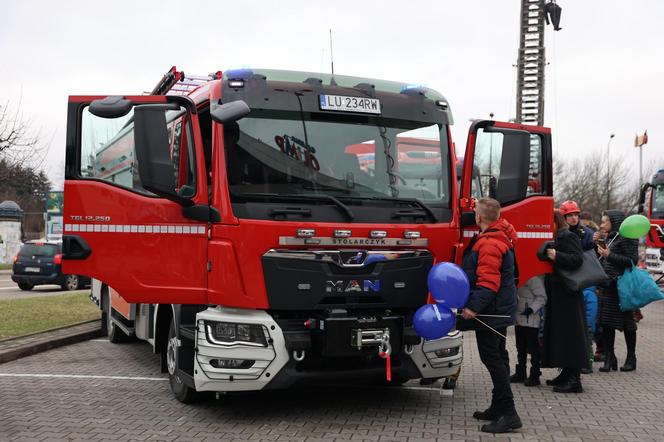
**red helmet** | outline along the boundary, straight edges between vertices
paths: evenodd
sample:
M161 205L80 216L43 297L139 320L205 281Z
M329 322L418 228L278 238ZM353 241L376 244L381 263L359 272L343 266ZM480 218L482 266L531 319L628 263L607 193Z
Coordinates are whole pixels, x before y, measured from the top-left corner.
M578 205L575 201L567 200L562 203L559 209L560 212L565 216L569 214L576 213L580 213L580 209Z

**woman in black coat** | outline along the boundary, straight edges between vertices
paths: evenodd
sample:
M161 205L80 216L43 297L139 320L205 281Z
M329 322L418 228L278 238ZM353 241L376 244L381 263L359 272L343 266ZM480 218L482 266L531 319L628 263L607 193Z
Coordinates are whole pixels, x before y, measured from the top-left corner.
M602 258L603 268L611 280L606 287L600 287L599 298L599 307L597 323L602 326L605 356L604 365L598 371L605 372L617 369L617 360L614 353L615 330L619 330L624 332L627 348L627 355L625 363L619 370L624 371L631 371L636 369L636 358L635 354L637 326L634 317L634 311L622 312L619 307L619 301L617 287L617 277L623 274L626 269L637 263L638 259L638 240L625 238L619 235L618 231L626 215L621 210L608 210L603 213L600 229L607 235L605 240L598 243L598 253Z
M561 212L555 211L554 216L555 240L552 248L547 249L547 257L553 262L554 272L546 275L545 284L547 291L547 300L545 310L544 335L544 345L542 359L542 366L547 367L563 368L561 372L555 379L546 381L547 385L553 385L553 391L565 393L574 392L579 393L583 391L580 376L580 370L587 365L586 344L585 307L582 291L572 291L567 288L557 273L557 269L574 270L582 266L583 252L579 237L570 231Z

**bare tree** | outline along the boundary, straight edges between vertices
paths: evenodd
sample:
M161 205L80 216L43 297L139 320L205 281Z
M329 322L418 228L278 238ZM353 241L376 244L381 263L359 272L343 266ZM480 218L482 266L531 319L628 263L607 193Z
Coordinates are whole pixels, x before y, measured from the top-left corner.
M637 202L638 196L638 184L629 170L627 165L622 158L613 158L608 164L606 156L602 151L594 151L581 158L563 159L557 158L554 164L554 197L558 205L565 200L575 200L583 210L591 213L596 220L604 209L611 208L618 208L628 212L633 210Z
M4 160L7 164L14 165L27 166L37 169L41 167L45 159L48 148L41 140L40 132L31 130L31 122L23 118L20 112L20 104L12 111L8 102L4 105L0 105L0 159Z

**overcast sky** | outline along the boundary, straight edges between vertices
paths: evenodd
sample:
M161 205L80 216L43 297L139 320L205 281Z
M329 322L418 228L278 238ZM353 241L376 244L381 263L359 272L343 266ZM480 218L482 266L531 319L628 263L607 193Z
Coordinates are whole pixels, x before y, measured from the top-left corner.
M0 104L21 105L21 113L51 142L45 169L53 180L63 172L67 95L87 94L135 94L150 90L172 64L188 73L204 73L242 66L329 72L329 29L333 28L335 73L427 84L448 98L455 120L453 135L458 151L464 146L470 118L488 118L492 111L496 119L505 120L515 117L516 60L519 37L520 0L335 1L118 1L114 2L2 0L0 19ZM592 151L605 152L610 133L615 133L610 155L619 155L638 171L638 151L633 146L635 134L647 129L650 141L644 148L644 168L659 163L664 168L664 55L664 2L655 0L557 0L562 9L561 32L547 27L545 40L547 59L545 125L553 128L554 153L578 158Z

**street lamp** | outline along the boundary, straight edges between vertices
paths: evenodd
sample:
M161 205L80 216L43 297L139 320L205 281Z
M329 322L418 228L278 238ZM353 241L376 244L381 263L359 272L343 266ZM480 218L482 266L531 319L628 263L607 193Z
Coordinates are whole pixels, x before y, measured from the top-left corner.
M615 136L615 134L610 134L609 141L608 139L607 146L607 191L606 206L607 210L610 209L610 154L610 145L612 140Z

